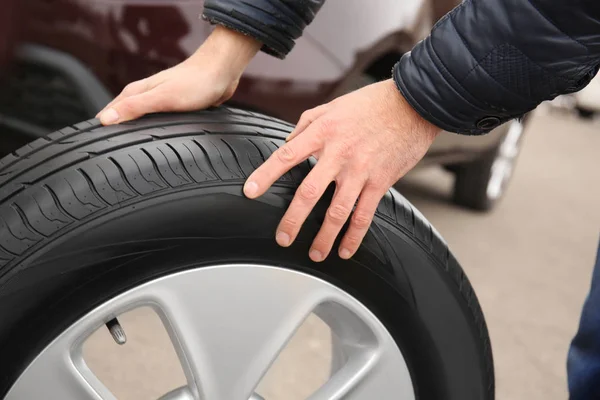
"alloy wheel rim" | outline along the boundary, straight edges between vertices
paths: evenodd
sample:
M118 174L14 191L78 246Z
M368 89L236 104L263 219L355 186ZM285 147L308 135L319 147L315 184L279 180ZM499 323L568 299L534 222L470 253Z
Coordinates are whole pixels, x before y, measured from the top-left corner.
M187 385L168 394L162 399L179 400L253 400L261 398L253 392L261 379L298 328L310 314L314 313L328 325L343 348L345 363L310 398L311 400L356 399L368 398L414 400L415 395L406 361L390 333L371 311L347 292L315 276L279 267L250 264L227 264L193 269L168 275L145 283L107 301L74 323L50 343L26 368L8 393L6 400L45 398L68 400L115 400L114 396L84 363L82 347L85 341L95 330L122 313L144 306L151 306L163 321L186 375Z
M515 162L520 149L520 141L524 130L524 126L522 122L514 119L510 124L509 129L499 148L491 168L491 173L486 190L487 198L493 201L496 200L502 196L513 172Z

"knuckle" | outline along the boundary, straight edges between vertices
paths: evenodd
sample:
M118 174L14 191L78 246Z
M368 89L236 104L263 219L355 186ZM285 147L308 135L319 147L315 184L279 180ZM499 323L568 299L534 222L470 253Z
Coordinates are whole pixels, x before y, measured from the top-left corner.
M329 219L337 223L344 223L348 218L350 214L350 209L347 207L340 204L336 204L330 206L327 213Z
M302 200L309 201L316 200L318 196L319 192L318 187L314 184L311 182L303 182L298 189L298 194Z
M136 104L134 100L128 99L124 99L118 106L121 110L119 111L127 115L130 115L135 114L136 106Z
M352 225L357 228L361 230L363 230L367 229L370 225L372 220L372 216L368 213L362 212L359 211L354 214L352 218Z
M123 91L126 95L127 94L135 92L140 89L142 84L140 81L135 81L137 82L128 83L130 84L126 85Z
M337 131L337 129L339 125L338 121L329 118L325 118L323 119L322 119L319 125L319 132L323 135L329 135Z
M302 121L309 121L313 115L312 110L307 110L302 113L299 120Z
M323 235L318 235L314 240L312 244L312 247L316 249L328 251L331 246L331 242L333 241Z
M389 187L386 187L386 183L388 180L389 172L383 172L383 173L372 176L368 179L364 186L363 191L370 192L374 194L378 200L375 202L378 203L389 191Z
M345 238L345 247L347 247L351 250L353 250L357 249L360 245L361 241L361 237L355 234L347 234Z
M342 159L346 160L352 157L354 152L354 150L352 146L345 142L342 142L339 146L337 150L337 156Z
M281 147L275 152L277 157L281 162L288 163L294 160L295 156L295 152L290 146L285 145Z
M358 176L359 176L366 182L368 177L367 172L370 165L368 161L359 159L353 162L351 168L352 168L352 172Z
M133 91L135 86L135 82L133 82L128 84L124 87L122 92L125 94L129 93Z
M313 134L309 136L307 136L307 140L306 142L308 147L312 149L322 149L324 144L323 138L320 135L316 134L317 135Z
M281 229L282 229L287 232L294 231L296 231L300 225L299 221L296 219L292 217L288 216L284 216L281 221Z

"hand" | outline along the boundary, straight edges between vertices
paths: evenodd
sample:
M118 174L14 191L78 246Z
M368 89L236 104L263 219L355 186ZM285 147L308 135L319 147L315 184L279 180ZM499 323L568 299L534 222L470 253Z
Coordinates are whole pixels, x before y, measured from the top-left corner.
M420 116L406 101L400 93L391 79L380 83L373 84L338 98L329 103L305 112L301 117L297 126L287 139L287 143L272 154L246 181L244 188L245 196L255 198L265 193L272 184L290 169L312 156L319 161L300 185L276 232L276 240L280 246L289 247L297 236L302 225L331 182L335 182L336 190L322 226L312 244L309 255L313 261L320 262L328 256L338 234L352 213L351 221L339 249L339 257L349 259L358 249L370 225L379 202L392 185L416 165L425 154L440 130Z
M128 121L149 113L172 111L190 111L219 105L230 98L234 94L244 69L261 46L260 42L242 34L218 25L213 32L198 50L190 58L178 65L145 79L131 83L122 92L97 115L103 125L108 125Z

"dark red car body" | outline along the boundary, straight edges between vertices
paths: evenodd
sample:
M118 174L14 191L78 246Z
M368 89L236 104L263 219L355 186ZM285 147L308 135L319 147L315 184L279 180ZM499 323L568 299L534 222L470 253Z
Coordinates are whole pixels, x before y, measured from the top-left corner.
M185 0L4 0L0 6L0 60L3 72L0 76L0 124L3 128L4 138L0 140L0 151L5 153L29 140L55 129L90 118L128 83L148 76L185 60L213 29L199 18L203 7L202 1ZM366 11L353 13L352 6L365 5L357 0L329 0L286 60L282 61L263 54L259 55L243 77L231 103L294 122L304 110L318 105L370 81L389 78L392 67L399 57L427 34L436 20L460 0L412 0L404 2L390 0L374 2ZM500 127L491 134L474 139L448 133L439 136L424 161L448 164L472 160L497 145L506 132L506 127Z

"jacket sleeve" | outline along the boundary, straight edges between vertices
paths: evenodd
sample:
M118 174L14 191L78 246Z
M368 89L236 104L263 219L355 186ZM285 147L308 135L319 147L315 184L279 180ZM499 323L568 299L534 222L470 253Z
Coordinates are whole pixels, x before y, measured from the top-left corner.
M577 91L585 87L597 72L600 61L600 0L466 0L437 23L429 36L401 58L394 68L393 77L399 89L413 107L426 119L445 130L466 134L482 134L511 119L518 118L544 101L552 99L559 95Z
M283 59L289 53L295 44L295 40L301 36L304 29L313 19L325 0L206 0L204 5L203 18L214 24L220 24L256 38L263 43L262 51Z

